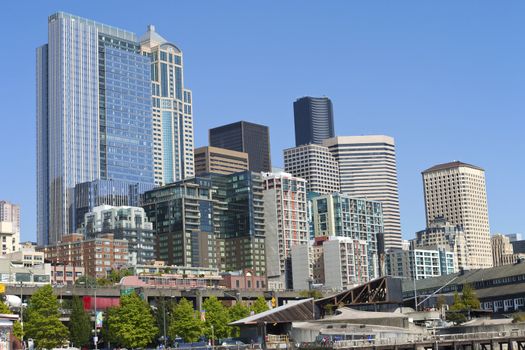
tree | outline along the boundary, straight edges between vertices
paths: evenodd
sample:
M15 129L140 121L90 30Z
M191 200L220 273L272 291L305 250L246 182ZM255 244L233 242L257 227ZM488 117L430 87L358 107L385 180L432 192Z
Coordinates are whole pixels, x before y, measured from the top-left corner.
M462 300L464 305L469 309L479 309L480 307L480 302L473 287L469 284L465 284L463 287L462 294Z
M318 290L304 290L299 292L299 295L304 298L310 298L319 299L323 297L323 294Z
M259 296L253 304L252 304L250 309L256 314L269 310L268 304L264 298L265 297Z
M60 317L58 301L53 292L51 285L45 285L37 290L30 300L27 312L28 319L25 325L25 331L28 337L33 338L37 348L46 348L48 349L61 346L67 339L69 334L68 330L61 322L59 318Z
M203 303L203 308L205 311L205 319L203 332L209 339L213 335L216 339L225 338L229 337L230 331L230 327L228 326L229 320L229 315L227 310L223 304L214 296L206 299ZM213 332L211 331L213 326Z
M469 314L472 309L480 309L480 302L477 296L473 287L468 284L464 284L461 297L457 291L454 294L454 302L447 314L447 320L454 322L455 324L459 324L468 320L466 314Z
M118 307L108 315L109 333L113 334L118 343L128 348L145 348L155 337L159 331L148 304L133 292L132 294L122 296L120 300L120 306Z
M109 273L107 277L107 281L108 280L114 284L119 283L123 277L129 276L133 274L131 270L129 269L123 268L121 269L112 269Z
M73 296L71 307L70 325L69 327L70 335L70 339L74 346L81 348L82 347L89 344L90 340L91 330L91 325L90 318L88 314L84 309L82 301L78 296Z
M444 295L440 295L437 297L436 304L436 308L439 310L441 310L444 305L446 305L446 299Z
M171 315L170 325L168 331L168 335L173 338L182 337L185 342L196 342L201 334L202 327L202 323L197 313L193 308L193 304L183 297L177 304L174 304Z
M13 324L13 333L15 337L21 340L23 338L24 332L22 325L19 321L15 321Z
M8 306L4 302L0 302L0 314L12 314L12 313Z
M110 332L109 328L110 319L111 319L117 316L113 316L117 311L117 307L110 307L112 308L108 308L105 312L101 330L101 334L102 338L106 343L110 343L114 345L121 345L118 340L113 333Z
M229 322L234 322L249 316L250 312L249 308L243 303L242 302L238 302L228 309L229 317ZM239 337L240 335L240 330L238 326L233 326L235 327L231 327L230 332L232 337Z

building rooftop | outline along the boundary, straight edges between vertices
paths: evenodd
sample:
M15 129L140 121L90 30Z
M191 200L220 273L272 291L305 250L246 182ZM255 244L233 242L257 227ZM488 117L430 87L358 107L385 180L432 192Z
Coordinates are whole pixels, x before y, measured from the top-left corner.
M475 269L431 278L416 280L416 286L417 290L433 290L441 287L455 279L452 283L455 285L473 284L484 281L502 279L513 276L525 275L525 262L524 262L501 266L484 269ZM489 295L490 289L499 288L508 289L518 285L518 288L523 288L523 284L515 285L503 285L476 290L479 297L481 293ZM409 279L405 279L402 283L403 292L413 291L413 280Z
M422 174L436 171L443 170L460 167L468 167L470 168L479 170L484 171L484 169L470 164L459 161L452 161L454 162L445 163L436 165L423 171Z

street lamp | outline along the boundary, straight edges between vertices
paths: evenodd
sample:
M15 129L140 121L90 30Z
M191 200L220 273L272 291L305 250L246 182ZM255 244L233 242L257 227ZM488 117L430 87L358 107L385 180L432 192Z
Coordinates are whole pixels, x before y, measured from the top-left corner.
M215 344L214 330L214 326L213 325L209 325L211 326L212 345L212 349L214 348Z

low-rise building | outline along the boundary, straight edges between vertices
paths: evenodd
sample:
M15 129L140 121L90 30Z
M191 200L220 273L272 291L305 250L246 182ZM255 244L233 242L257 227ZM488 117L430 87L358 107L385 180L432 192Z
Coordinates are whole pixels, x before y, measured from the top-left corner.
M422 303L421 307L434 307L439 298L445 297L449 304L453 302L453 297L455 292L461 293L465 284L469 284L474 288L475 292L481 303L481 308L487 310L491 310L497 313L510 313L518 311L525 311L525 261L515 264L483 269L464 270L448 275L420 280L415 281L409 280L404 280L402 285L403 293L403 297L407 305L413 305L414 287L418 296L431 296Z
M74 285L77 279L85 275L85 268L81 266L78 266L66 264L51 264L51 283L57 285Z
M251 269L244 269L244 270L224 272L220 273L222 279L220 285L228 289L232 289L240 291L263 291L267 290L267 282L265 276L259 276L254 273Z
M132 287L151 286L158 287L186 289L199 288L218 288L222 278L217 268L201 267L195 267L175 266L167 265L161 261L156 261L151 264L131 266L132 276L126 276L121 281L122 286Z
M455 254L442 249L432 250L411 248L407 250L394 250L387 253L385 261L386 267L386 272L388 276L404 277L417 280L455 273L457 264L455 260Z
M62 237L62 240L56 244L47 246L41 249L45 255L45 259L53 264L58 264L69 265L79 267L84 267L86 275L98 278L106 277L110 270L128 266L129 260L128 242L124 240L115 239L112 234L107 234L94 238L85 239L83 235L79 234L71 234Z
M39 256L38 252L32 251L26 245L25 250L25 258L23 254L8 254L0 257L0 282L7 284L34 284L38 285L43 284L49 284L51 281L51 268L50 264L46 263L42 260L32 258L35 256Z

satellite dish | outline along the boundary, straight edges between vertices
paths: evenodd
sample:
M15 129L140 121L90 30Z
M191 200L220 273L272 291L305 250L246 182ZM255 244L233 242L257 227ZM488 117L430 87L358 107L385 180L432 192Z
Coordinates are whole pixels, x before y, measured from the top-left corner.
M22 301L20 297L15 295L8 295L7 294L5 303L11 308L18 308L22 305Z

